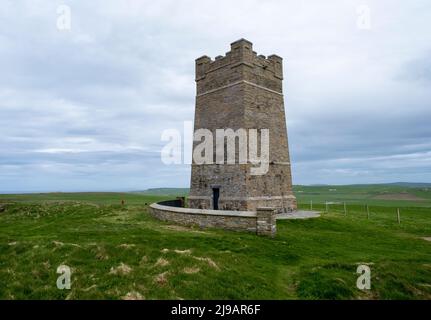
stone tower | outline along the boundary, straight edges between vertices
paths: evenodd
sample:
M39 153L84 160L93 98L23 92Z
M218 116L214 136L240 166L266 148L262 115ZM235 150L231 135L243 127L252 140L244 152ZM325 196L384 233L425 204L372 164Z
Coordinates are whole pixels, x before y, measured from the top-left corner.
M282 88L283 73L281 56L272 55L267 58L253 51L252 43L243 38L231 44L231 50L224 56L218 56L213 60L206 56L196 59L196 77L197 89L194 130L209 129L214 135L214 156L216 146L215 133L216 129L269 129L269 169L265 175L251 175L250 170L254 163L238 163L238 144L236 144L236 164L197 164L193 162L192 167L189 203L190 208L233 210L254 210L258 207L275 207L279 212L296 210L296 199L293 194L291 172ZM201 142L194 140L193 149Z

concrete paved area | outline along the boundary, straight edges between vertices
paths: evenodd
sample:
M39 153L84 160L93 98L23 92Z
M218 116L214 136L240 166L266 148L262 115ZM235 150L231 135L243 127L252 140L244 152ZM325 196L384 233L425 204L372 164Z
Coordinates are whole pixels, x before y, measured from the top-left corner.
M290 219L307 219L320 217L320 213L317 211L310 211L298 210L300 211L296 211L288 213L277 214L276 217L277 220Z

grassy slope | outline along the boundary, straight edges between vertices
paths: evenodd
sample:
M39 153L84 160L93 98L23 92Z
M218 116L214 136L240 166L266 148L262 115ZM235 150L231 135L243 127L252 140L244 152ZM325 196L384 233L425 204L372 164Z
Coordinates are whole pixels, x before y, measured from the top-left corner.
M372 205L370 220L367 220L363 205L350 204L347 216L342 215L342 206L331 206L331 212L318 219L302 221L278 221L278 236L274 239L261 238L250 234L213 230L188 229L174 226L154 220L146 212L146 204L165 197L134 194L92 193L88 194L65 194L0 196L2 202L19 201L8 206L6 211L0 214L0 299L36 298L60 299L69 298L119 299L127 295L152 299L186 298L193 299L225 299L348 298L391 299L408 298L431 299L431 243L420 238L431 235L431 208L403 207L401 211L402 221L401 227L396 222L395 209L387 200L383 206ZM360 292L355 285L358 276L355 272L358 263L370 263L372 272L372 291ZM72 288L69 292L56 289L56 269L61 263L72 267ZM122 263L132 268L129 273L112 274ZM118 205L122 198L127 202L125 207Z

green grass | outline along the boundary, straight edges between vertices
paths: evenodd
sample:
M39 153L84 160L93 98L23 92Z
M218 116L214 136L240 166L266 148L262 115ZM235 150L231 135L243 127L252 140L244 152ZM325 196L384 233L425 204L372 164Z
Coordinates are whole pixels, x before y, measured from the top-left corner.
M122 200L127 204L139 204L141 205L146 203L150 204L165 199L169 199L169 195L146 195L144 198L141 194L135 193L125 193L103 192L72 193L66 193L59 192L55 193L40 193L18 194L0 194L0 202L24 202L37 203L44 202L42 203L57 202L86 202L96 204L121 204Z
M317 203L322 203L328 201L336 201L345 202L348 204L366 204L382 206L397 207L407 207L411 206L418 207L431 207L431 187L413 187L388 184L384 185L359 185L337 186L299 186L301 185L294 186L295 195L300 203L310 203L310 201ZM418 198L415 200L400 200L398 196L406 194ZM386 200L380 199L383 196L391 195L394 199Z
M401 226L397 223L396 206L389 201L370 203L371 192L382 192L366 190L362 203L354 191L334 195L334 191L308 190L314 194L297 193L302 208L307 208L309 196L318 196L321 201L313 199L315 208L324 209L323 201L348 200L348 214L344 215L342 205L330 205L330 212L317 219L277 221L278 234L274 240L244 233L181 227L158 221L149 216L146 204L171 197L156 195L103 193L8 195L0 195L0 203L8 203L5 211L0 214L0 299L120 299L128 296L149 299L413 299L431 299L431 243L422 237L431 237L431 208L408 201L401 202ZM359 264L367 264L372 268L371 291L362 291L356 288L356 269ZM72 268L72 290L56 289L57 266L65 264ZM370 204L370 219L366 219L365 202ZM122 273L119 265L131 268Z

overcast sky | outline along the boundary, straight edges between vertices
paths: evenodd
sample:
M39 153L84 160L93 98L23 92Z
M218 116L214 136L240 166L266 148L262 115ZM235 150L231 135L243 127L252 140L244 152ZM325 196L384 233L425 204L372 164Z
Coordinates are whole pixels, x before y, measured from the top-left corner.
M0 192L53 191L139 190L154 187L189 187L190 165L167 166L161 163L160 151L165 143L160 140L163 129L182 128L184 121L193 121L195 93L194 59L205 54L214 57L228 51L231 42L243 37L252 41L258 54L277 54L284 58L284 92L294 184L340 184L393 182L398 181L431 182L431 3L425 0L399 1L386 0L350 1L202 1L34 1L2 0L0 9ZM64 3L71 8L71 30L64 21Z

